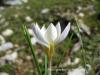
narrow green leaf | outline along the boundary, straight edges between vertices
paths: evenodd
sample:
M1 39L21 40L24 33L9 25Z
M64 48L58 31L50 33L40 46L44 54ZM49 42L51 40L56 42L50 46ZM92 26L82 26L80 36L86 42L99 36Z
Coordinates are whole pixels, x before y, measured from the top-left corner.
M23 28L22 26L24 34L27 41L31 50L33 59L35 61L33 61L35 64L39 75L43 75L42 74L38 61L34 51L35 51L32 45L29 34L25 25L23 25Z
M80 33L80 29L78 21L79 20L75 17L77 29L78 29L78 35L82 48L81 53L83 61L83 63L85 70L85 75L86 75L86 60L85 62L86 58L84 54L86 53L84 47L82 37Z

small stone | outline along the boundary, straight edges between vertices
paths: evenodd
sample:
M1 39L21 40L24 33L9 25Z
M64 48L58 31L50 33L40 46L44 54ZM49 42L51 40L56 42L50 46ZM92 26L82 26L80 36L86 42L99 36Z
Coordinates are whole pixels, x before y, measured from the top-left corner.
M33 30L29 28L28 31L28 33L32 36L34 36L34 34Z
M80 12L78 15L82 18L84 17L84 13Z
M79 63L80 62L80 58L75 58L75 59L71 64L71 65L75 65Z
M91 33L90 28L83 22L84 21L80 19L79 22L80 27L86 34L90 35Z
M33 19L29 16L26 16L25 19L27 22L31 22L32 20Z
M17 44L15 44L14 47L18 48L21 47Z
M27 55L29 56L26 56L27 61L28 60L31 60L31 56Z
M18 59L14 61L19 65L22 65L23 64L23 60L22 59Z
M4 44L5 43L5 39L1 34L0 36L0 44Z
M18 14L14 14L14 17L17 18L18 18L19 15Z
M45 14L49 12L49 9L47 8L45 8L40 11L42 12L40 13Z
M4 72L0 72L0 75L10 75L8 73Z
M4 10L5 8L6 7L0 6L0 10Z
M0 19L0 24L4 23L6 21L5 18L1 18L3 19Z
M13 30L11 29L6 29L6 30L2 32L2 35L8 37L6 36L11 36L13 34Z
M64 67L70 65L71 65L71 59L69 58L62 64L60 64L60 67Z
M67 61L66 61L62 64L59 66L64 67L70 65L76 65L80 62L80 58L74 58L76 59L72 62L70 58L68 58Z
M2 16L2 14L0 14L0 19Z
M77 44L76 42L72 48L72 51L74 52L78 52L76 51L80 50L81 46L80 42L77 42Z
M5 51L14 47L14 45L10 42L9 42L2 44L0 47L0 51Z
M79 6L77 7L79 11L83 9L81 6Z
M38 59L39 64L40 63L43 63L43 60L42 59Z
M4 57L4 60L11 61L15 61L17 59L18 55L18 53L16 52L12 52L14 53L9 54Z
M68 71L68 75L85 75L85 69L80 66L81 67L79 67L75 69L73 69Z
M30 6L26 6L26 9L30 10L32 8Z
M27 0L21 0L25 3L27 3L29 1Z
M92 70L92 66L90 64L86 64L87 71L88 71Z
M22 1L20 0L4 0L5 5L6 4L13 5L21 5L22 3Z
M4 27L7 27L9 24L10 23L6 21L4 25Z

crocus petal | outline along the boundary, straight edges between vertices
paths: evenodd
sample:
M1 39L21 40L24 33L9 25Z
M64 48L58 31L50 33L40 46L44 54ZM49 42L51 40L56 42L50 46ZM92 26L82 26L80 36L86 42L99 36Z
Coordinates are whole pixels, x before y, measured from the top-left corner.
M67 36L70 30L70 23L68 23L68 24L64 30L61 34L58 42L59 43L64 40Z
M40 31L40 28L38 24L36 23L34 24L39 31Z
M61 27L59 21L56 26L57 32L57 37L55 41L56 44L59 40L59 38L61 34Z
M36 34L36 31L34 31L36 28L40 31L40 28L38 24L37 23L33 23L35 24L32 24L33 32L33 35L36 36L35 32Z
M45 34L45 36L49 43L50 43L54 42L57 37L57 31L55 26L51 23L47 29L47 30Z
M42 33L43 38L45 38L45 34L46 30L45 26L42 26L41 31L41 35ZM48 43L47 39L44 40Z
M59 21L56 26L57 32L57 37L59 37L61 33L61 27Z
M46 31L46 29L44 25L41 29L41 33L44 37L44 35Z
M37 42L38 43L44 45L45 47L49 47L50 46L46 43L42 41L41 40L36 38Z
M42 35L40 29L39 30L38 25L34 26L36 25L33 25L33 31L35 35L36 39L37 37L38 43L39 43L47 47L48 45L48 44L45 40L45 39Z

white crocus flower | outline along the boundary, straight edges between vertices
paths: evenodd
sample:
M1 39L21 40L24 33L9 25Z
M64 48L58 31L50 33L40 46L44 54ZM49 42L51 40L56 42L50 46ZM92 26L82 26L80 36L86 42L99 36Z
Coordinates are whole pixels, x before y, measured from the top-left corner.
M44 25L40 30L40 28L37 23L33 25L33 30L34 34L37 39L37 42L47 47L49 50L47 50L47 53L50 59L53 55L54 51L54 46L58 44L64 40L67 36L69 32L70 28L70 23L68 23L68 24L65 28L63 32L61 34L61 27L59 21L55 27L52 23L48 26L47 30Z

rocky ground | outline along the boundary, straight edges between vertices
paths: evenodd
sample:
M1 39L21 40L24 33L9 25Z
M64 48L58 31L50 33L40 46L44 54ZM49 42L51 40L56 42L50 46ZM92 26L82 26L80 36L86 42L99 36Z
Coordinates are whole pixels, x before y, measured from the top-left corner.
M84 73L81 73L85 71L84 67L84 63L86 64L87 70L86 74L89 75L100 75L100 9L100 1L98 0L94 1L94 0L87 1L75 0L72 1L68 0L57 0L59 1L53 0L47 0L49 1L43 0L44 1L38 0L40 1L34 0L22 0L22 2L12 3L8 1L9 2L4 4L6 5L1 5L0 8L0 75L35 75L36 73L35 69L35 65L33 65L30 48L29 47L26 40L25 39L22 29L22 24L26 25L33 45L36 51L35 52L38 57L38 60L41 66L42 70L44 70L44 53L43 51L44 47L43 47L37 43L36 39L34 38L32 28L32 24L37 22L41 27L44 23L45 24L46 28L51 21L54 25L55 24L59 21L61 23L62 29L63 30L65 26L66 26L68 22L71 22L71 29L70 33L68 37L63 43L58 45L54 58L53 63L53 67L56 68L56 66L59 62L58 60L60 56L62 59L61 64L60 62L60 67L67 68L67 71L59 72L58 71L57 75L84 75ZM79 26L79 31L77 30L77 26L76 24L80 25ZM80 34L81 36L81 41L80 38ZM70 42L67 41L71 40L70 41ZM85 62L84 60L85 57ZM54 74L55 75L55 71Z

